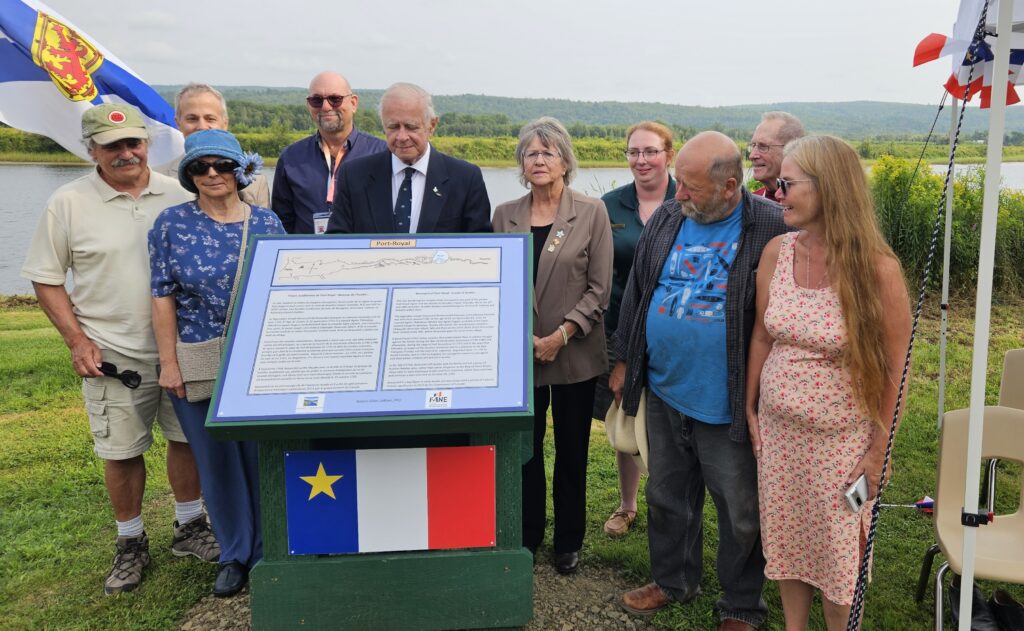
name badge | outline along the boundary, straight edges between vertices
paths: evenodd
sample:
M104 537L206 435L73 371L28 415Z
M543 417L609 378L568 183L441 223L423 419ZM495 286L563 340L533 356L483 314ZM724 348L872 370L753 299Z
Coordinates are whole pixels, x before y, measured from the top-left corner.
M326 231L329 219L332 213L330 212L313 213L314 234L324 234Z

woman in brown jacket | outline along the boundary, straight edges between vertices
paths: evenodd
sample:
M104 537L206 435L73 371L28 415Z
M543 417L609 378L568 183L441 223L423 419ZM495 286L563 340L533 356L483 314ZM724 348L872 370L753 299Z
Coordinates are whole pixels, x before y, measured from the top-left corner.
M545 116L522 127L516 154L523 184L531 190L525 196L498 206L492 219L495 232L532 232L534 255L534 421L533 456L523 467L523 544L534 553L544 537L546 492L543 446L549 403L552 408L555 448L553 487L555 568L564 575L577 570L585 528L587 455L596 378L604 372L607 362L602 318L609 301L612 264L612 244L609 220L604 202L568 188L577 168L570 137L561 122Z

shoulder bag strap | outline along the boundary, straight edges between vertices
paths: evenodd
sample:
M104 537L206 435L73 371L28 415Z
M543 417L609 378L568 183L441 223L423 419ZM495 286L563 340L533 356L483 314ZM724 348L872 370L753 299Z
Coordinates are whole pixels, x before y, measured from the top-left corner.
M242 272L243 265L247 244L249 225L251 210L251 206L245 203L245 209L243 217L243 229L240 246L239 256L234 280L231 292L223 330L221 340L226 336L226 332L232 316L235 301Z

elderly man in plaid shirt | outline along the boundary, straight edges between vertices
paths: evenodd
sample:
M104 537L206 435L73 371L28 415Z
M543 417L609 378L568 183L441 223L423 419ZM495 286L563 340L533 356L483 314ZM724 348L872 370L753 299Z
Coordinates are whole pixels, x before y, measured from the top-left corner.
M747 433L744 399L746 358L754 317L755 271L764 246L773 237L787 230L778 204L750 194L742 184L742 158L734 141L719 132L702 132L687 142L679 152L675 169L678 193L653 214L640 239L622 303L619 327L610 345L618 360L609 384L628 415L637 413L641 392L646 388L646 419L649 443L648 528L653 582L623 595L622 606L636 615L651 614L675 601L686 602L699 595L703 561L703 507L706 487L718 510L719 542L717 566L723 594L718 602L721 631L755 629L765 621L767 608L762 597L764 560L760 540L756 464Z

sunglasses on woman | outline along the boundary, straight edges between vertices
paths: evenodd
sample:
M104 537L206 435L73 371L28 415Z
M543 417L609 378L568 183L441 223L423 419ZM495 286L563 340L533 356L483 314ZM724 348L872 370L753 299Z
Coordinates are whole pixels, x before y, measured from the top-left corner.
M806 182L813 181L810 179L791 179L777 178L776 181L777 188L781 191L783 195L788 195L788 191L790 186L795 183Z
M204 175L208 173L210 167L212 167L216 173L221 174L232 173L239 165L235 161L228 159L221 159L211 162L200 160L195 160L188 165L185 170L187 174L194 177Z

